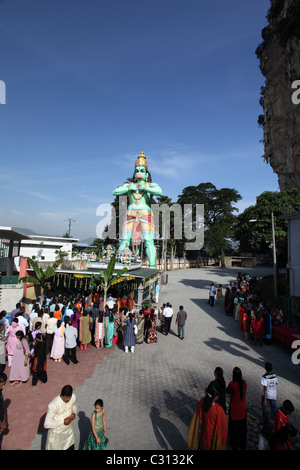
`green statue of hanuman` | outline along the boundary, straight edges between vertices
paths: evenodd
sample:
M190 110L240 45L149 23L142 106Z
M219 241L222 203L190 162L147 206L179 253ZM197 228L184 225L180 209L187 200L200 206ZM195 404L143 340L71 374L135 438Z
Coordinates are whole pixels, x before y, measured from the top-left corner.
M122 236L122 240L119 248L119 252L128 247L132 244L132 246L137 246L141 244L142 239L146 249L146 253L149 263L149 268L155 268L156 252L154 241L155 230L153 213L150 206L151 196L157 196L163 194L159 185L152 183L151 176L148 170L148 165L145 154L141 152L136 161L133 182L123 184L113 191L114 196L128 195L129 199L129 205L127 211L126 218L123 224Z

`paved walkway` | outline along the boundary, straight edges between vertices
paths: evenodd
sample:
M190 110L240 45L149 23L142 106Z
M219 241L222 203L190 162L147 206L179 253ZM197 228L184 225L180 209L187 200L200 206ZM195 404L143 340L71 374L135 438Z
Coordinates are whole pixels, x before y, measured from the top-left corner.
M137 345L134 354L125 354L122 347L115 346L110 350L97 350L90 346L87 352L78 351L79 365L55 364L49 361L48 373L50 381L33 389L26 386L16 389L8 384L4 390L5 399L11 402L8 408L10 433L3 438L2 449L22 449L39 450L44 448L46 434L42 426L48 404L64 385L70 382L77 397L78 415L74 425L76 432L76 449L81 449L90 429L90 417L93 411L93 403L98 398L103 398L107 416L109 444L108 450L187 450L187 431L194 410L207 385L213 378L213 372L216 366L222 366L227 384L231 379L233 367L239 366L248 385L247 399L248 407L248 449L256 449L261 426L261 413L260 406L261 390L260 379L264 371L264 362L270 361L279 377L278 396L278 407L287 397L294 403L295 411L290 420L300 430L299 365L294 365L291 360L291 352L276 342L269 346L254 346L252 342L245 340L237 322L233 318L225 316L223 304L212 307L207 305L209 286L212 281L226 286L230 280L234 280L239 269L202 268L168 272L168 284L162 288L159 303L170 301L176 313L180 304L188 313L185 341L181 341L176 335L175 322L171 322L173 331L167 337L158 332L158 343ZM270 274L269 269L242 269L256 276ZM298 437L294 449L300 449Z

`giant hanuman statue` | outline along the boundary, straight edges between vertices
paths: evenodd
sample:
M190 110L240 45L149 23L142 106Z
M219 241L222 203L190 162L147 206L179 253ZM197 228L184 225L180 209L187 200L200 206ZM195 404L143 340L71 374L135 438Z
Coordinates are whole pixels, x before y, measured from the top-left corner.
M264 132L264 158L278 176L280 190L287 190L296 187L300 193L300 67L300 0L271 0L271 5L267 15L268 24L262 31L263 42L257 47L256 54L260 61L260 69L265 78L265 87L262 87L261 100L264 113L259 120Z
M149 268L155 268L156 255L156 251L154 243L155 230L154 223L154 217L150 206L151 196L162 195L162 190L158 185L152 182L150 173L148 170L148 165L145 154L142 151L135 162L135 169L133 177L133 182L124 184L115 189L112 193L116 196L127 195L129 199L129 204L126 217L123 224L122 239L119 249L120 253L131 245L136 246L140 245L142 239L146 249L146 253L149 263Z

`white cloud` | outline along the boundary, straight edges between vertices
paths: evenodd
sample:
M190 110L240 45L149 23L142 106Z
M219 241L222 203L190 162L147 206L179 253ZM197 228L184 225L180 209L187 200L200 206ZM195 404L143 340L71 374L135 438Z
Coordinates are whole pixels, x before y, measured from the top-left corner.
M205 161L206 157L199 155L191 154L184 150L180 151L169 149L162 151L161 155L156 157L152 157L148 159L148 164L150 173L153 174L164 175L171 178L176 179L180 179L184 176L192 175L195 171L195 165L199 165L200 161Z

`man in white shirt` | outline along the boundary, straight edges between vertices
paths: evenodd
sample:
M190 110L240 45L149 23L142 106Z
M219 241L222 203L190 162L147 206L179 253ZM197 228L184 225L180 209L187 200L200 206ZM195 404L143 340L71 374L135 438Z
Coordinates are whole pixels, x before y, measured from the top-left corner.
M28 306L28 315L30 315L36 302L32 301Z
M212 307L214 306L215 297L216 291L216 287L215 289L214 283L212 283L210 289L209 298L209 302Z
M54 330L57 325L57 319L54 317L52 312L51 312L48 319L46 320L45 325L46 334L45 338L46 348L46 354L49 354L51 351L53 342L54 334Z
M36 310L32 309L31 313L29 315L29 328L31 332L33 329L33 322L36 317L38 317L38 312Z
M27 333L27 328L29 327L29 323L25 317L25 308L21 306L19 314L17 315L18 319L19 326L21 327L25 336Z
M169 304L171 303L167 303L166 306L163 311L163 315L165 319L165 335L169 335L168 334L170 330L173 313L173 310L171 305Z
M76 398L70 385L67 385L62 388L60 395L54 398L48 406L48 410L45 418L44 427L48 430L45 450L67 450L74 449L75 439L75 435L72 422L76 417L77 408L76 403Z
M269 421L267 405L269 404L272 413L275 418L277 411L276 399L277 401L277 386L278 382L277 375L273 371L273 365L266 361L265 366L265 373L261 379L261 383L263 387L262 402L262 411L264 424L267 426L269 425Z
M116 303L114 298L110 295L109 295L106 300L106 304L110 310L114 308L115 303Z

